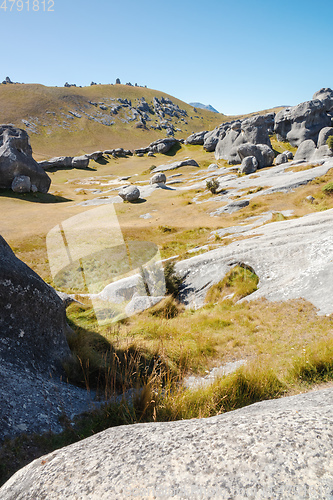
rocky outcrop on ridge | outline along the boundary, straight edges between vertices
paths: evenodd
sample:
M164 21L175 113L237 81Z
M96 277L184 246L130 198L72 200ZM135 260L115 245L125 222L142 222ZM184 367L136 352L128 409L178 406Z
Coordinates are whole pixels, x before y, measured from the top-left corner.
M228 413L205 419L195 419L172 422L161 422L114 427L74 444L37 459L16 473L0 490L1 500L33 500L67 498L92 499L153 498L157 499L176 498L192 500L206 499L251 498L255 500L293 498L329 499L333 488L331 420L333 408L332 388L289 397L257 403Z
M0 125L0 188L9 189L18 182L17 178L23 176L28 178L30 183L30 187L32 191L39 191L43 193L47 193L51 184L51 180L48 176L32 156L32 150L28 134L23 130L10 125ZM19 192L28 192L26 187L24 191L16 191ZM28 186L28 181L25 185Z

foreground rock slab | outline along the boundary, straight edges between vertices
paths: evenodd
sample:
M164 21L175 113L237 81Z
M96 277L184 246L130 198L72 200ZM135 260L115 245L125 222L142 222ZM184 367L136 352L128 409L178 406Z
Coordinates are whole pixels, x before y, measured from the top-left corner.
M247 498L259 500L290 498L318 500L331 498L333 484L333 471L331 418L333 407L333 389L327 389L282 399L261 402L232 412L207 419L197 419L167 423L140 424L111 428L92 437L38 459L15 474L0 490L1 500L78 499L141 499L145 498L166 499L240 499Z

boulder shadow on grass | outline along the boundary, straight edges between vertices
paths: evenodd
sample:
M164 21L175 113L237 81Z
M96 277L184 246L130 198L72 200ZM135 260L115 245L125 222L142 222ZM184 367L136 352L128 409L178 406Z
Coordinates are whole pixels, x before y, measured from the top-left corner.
M0 197L12 198L17 199L23 200L35 203L58 203L74 201L72 200L59 195L55 195L48 193L39 193L41 192L35 193L16 193L9 189L0 189Z

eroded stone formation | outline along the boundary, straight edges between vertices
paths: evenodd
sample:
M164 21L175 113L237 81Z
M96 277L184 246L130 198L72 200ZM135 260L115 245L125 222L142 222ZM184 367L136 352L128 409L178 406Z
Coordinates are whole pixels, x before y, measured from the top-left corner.
M44 193L48 192L51 182L50 178L32 156L32 150L27 132L12 125L0 125L0 188L9 189L13 189L13 191L21 193L33 191L34 192L38 191Z

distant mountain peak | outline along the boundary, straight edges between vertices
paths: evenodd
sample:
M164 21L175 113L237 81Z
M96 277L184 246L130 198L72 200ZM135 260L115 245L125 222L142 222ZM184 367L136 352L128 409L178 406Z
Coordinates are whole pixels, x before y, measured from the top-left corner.
M192 106L201 109L205 109L209 111L211 111L215 113L220 113L216 109L209 104L210 105L205 105L201 103L197 102L190 102L192 103L188 103Z

